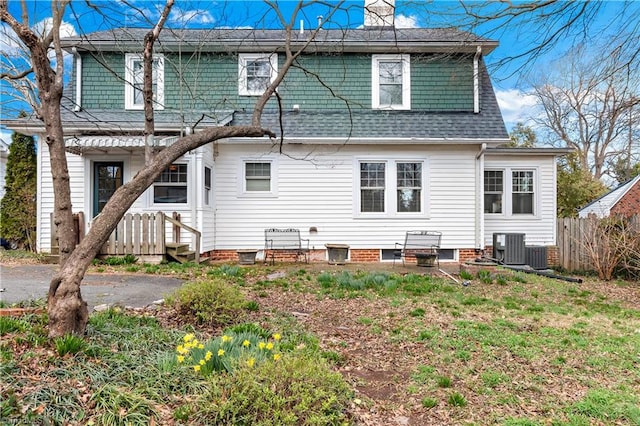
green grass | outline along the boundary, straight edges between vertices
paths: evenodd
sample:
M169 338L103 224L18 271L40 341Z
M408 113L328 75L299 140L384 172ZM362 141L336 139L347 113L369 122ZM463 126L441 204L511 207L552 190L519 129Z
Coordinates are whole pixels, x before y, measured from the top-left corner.
M318 272L301 268L267 278L278 270L240 267L235 265L182 267L175 265L157 265L156 274L170 269L180 276L191 276L205 288L187 286L183 304L193 310L180 311L182 315L224 317L224 322L192 321L182 329L164 328L156 318L144 315L132 316L115 309L92 314L85 339L47 340L46 315L31 315L16 319L0 317L0 374L4 379L0 410L3 420L26 424L161 424L173 421L184 424L349 424L351 386L366 386L364 381L351 375L346 382L334 371L377 371L393 376L395 393L411 397L394 401L403 410L428 417L442 412L452 424L553 425L623 424L640 425L640 332L640 312L634 299L616 299L617 291L635 291L637 284L614 284L616 292L600 294L601 286L582 285L504 271L472 277L473 285L462 287L432 276L353 270ZM312 316L301 319L291 313L295 308L269 304L274 293L286 297L296 294L309 304L329 302L335 308L321 325L323 332L315 336L308 328L311 317L323 317L321 306L308 306ZM274 364L272 351L248 367L249 352L237 343L248 339L255 348L260 340L268 341L275 332L283 335L276 348L282 362ZM216 354L220 348L233 359L233 367L216 369L206 376L192 368L209 351ZM204 345L203 351L186 363L177 362L176 349L187 333L194 333ZM233 343L221 341L223 333L234 337ZM365 399L354 405L362 408L373 403ZM250 314L255 322L243 319Z

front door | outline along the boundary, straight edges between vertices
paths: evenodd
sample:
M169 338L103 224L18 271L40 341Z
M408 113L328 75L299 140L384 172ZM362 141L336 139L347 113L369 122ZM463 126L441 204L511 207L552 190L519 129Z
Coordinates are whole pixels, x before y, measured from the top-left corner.
M94 184L93 199L93 217L97 216L102 210L112 195L123 183L123 162L95 162L93 170L93 180Z

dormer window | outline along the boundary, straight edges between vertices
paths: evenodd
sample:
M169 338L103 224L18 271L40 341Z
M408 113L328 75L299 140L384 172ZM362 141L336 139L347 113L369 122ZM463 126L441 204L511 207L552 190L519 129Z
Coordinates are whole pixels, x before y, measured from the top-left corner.
M239 95L244 96L259 96L263 94L267 88L275 79L277 74L278 58L277 54L240 54L239 59Z
M139 54L125 54L125 109L135 109L140 110L144 108L143 94L144 76L143 57ZM163 55L154 55L153 60L153 91L154 109L159 110L164 109L164 59Z
M379 109L406 110L411 109L410 74L410 59L409 55L372 55L372 109Z

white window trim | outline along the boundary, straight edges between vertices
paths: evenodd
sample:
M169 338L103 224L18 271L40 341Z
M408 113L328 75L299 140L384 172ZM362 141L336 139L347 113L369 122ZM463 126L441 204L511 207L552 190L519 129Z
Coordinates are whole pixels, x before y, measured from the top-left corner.
M514 167L487 167L483 171L503 171L503 206L502 213L484 213L486 218L514 219L514 220L523 219L539 218L541 210L540 199L541 201L539 172L538 167L527 167L518 166ZM529 171L533 172L533 213L513 214L512 209L513 205L512 201L513 191L513 178L512 173L519 171ZM483 191L482 195L484 199L484 181L483 184Z
M189 162L181 161L171 163L177 165L187 165L187 183L177 182L172 183L170 182L153 182L149 188L149 207L160 208L166 210L171 208L176 209L185 209L186 207L191 205L191 186L192 188L191 167ZM186 185L187 193L187 199L185 203L155 203L154 194L154 190L156 183L160 186L182 186Z
M237 190L238 198L274 198L278 197L278 161L276 157L260 158L255 158L245 157L240 159L239 169L240 171ZM271 166L270 191L246 191L246 163L269 163Z
M400 54L396 55L372 55L372 109L397 110L411 110L411 87L410 64L410 55L406 54ZM380 92L379 63L386 61L401 61L402 65L402 105L381 105L379 100L380 98Z
M278 71L278 54L239 54L238 69L238 92L240 96L261 96L264 92L263 90L253 91L249 90L247 83L247 68L246 66L247 62L260 59L268 59L270 63L271 67L270 84L275 81Z
M429 192L430 182L429 175L430 169L428 157L421 157L407 158L403 157L386 159L382 159L379 157L359 157L354 159L353 172L353 200L355 200L353 208L353 214L354 218L367 219L387 218L398 219L411 219L420 218L422 219L430 217L430 190ZM397 193L397 163L422 163L422 169L421 212L398 212L396 203ZM360 163L385 163L385 191L384 212L361 212L360 181Z
M144 104L135 104L133 80L134 79L132 62L138 60L143 61L143 55L139 54L127 53L125 56L125 109L130 110L144 110ZM158 62L155 70L156 74L156 91L154 99L154 110L164 110L164 56L160 54L157 55L153 55L153 60Z

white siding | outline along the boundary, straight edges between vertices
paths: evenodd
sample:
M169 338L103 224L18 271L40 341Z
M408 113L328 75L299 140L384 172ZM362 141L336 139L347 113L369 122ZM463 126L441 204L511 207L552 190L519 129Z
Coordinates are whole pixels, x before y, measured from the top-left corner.
M536 157L530 156L520 159L508 156L501 157L497 156L487 156L485 160L485 169L515 168L535 170L536 182L535 189L536 193L535 216L524 215L520 216L512 216L508 214L501 216L485 215L485 245L492 245L493 232L520 233L526 233L525 241L527 245L554 245L556 240L556 166L554 156Z
M144 156L142 152L128 153L117 150L111 154L99 155L89 154L82 156L67 153L67 159L70 177L72 207L74 214L82 211L85 215L85 226L88 231L91 225L93 208L93 162L98 161L122 161L124 168L124 182L128 181L144 166ZM54 204L53 188L50 170L49 153L46 145L40 144L38 151L38 218L37 241L39 252L51 252L51 227L50 214L53 210ZM198 229L198 224L191 223L195 211L190 204L164 206L152 204L152 189L150 188L137 199L128 211L134 213L154 213L161 210L170 216L174 211L180 214L182 222ZM193 202L199 182L191 172L188 183L189 192L189 201ZM182 242L191 243L191 234L183 231L181 235ZM188 155L179 160L188 163L191 171L194 156ZM167 223L167 240L171 241L171 225Z
M286 146L286 155L270 154L258 145L239 145L221 144L216 161L215 177L216 199L216 249L261 248L264 244L264 229L272 227L292 227L301 229L302 238L309 238L312 248L323 249L325 243L347 243L353 248L394 248L394 243L402 241L405 231L416 229L443 231L443 248L474 247L475 189L475 157L478 147L446 148L402 146L385 147L356 145L337 147ZM360 218L353 214L358 178L354 165L358 158L401 159L426 158L426 170L428 186L427 216L419 218ZM272 176L277 179L277 196L243 197L240 192L243 178L242 158L275 158ZM317 227L318 233L309 233L310 227Z
M53 211L54 205L53 180L50 171L50 157L48 147L45 143L39 143L38 150L38 214L37 246L39 252L50 252L51 248L51 224L50 215ZM87 212L84 209L84 184L85 178L84 161L82 157L72 154L67 154L67 161L70 179L72 210L75 214L81 211Z

